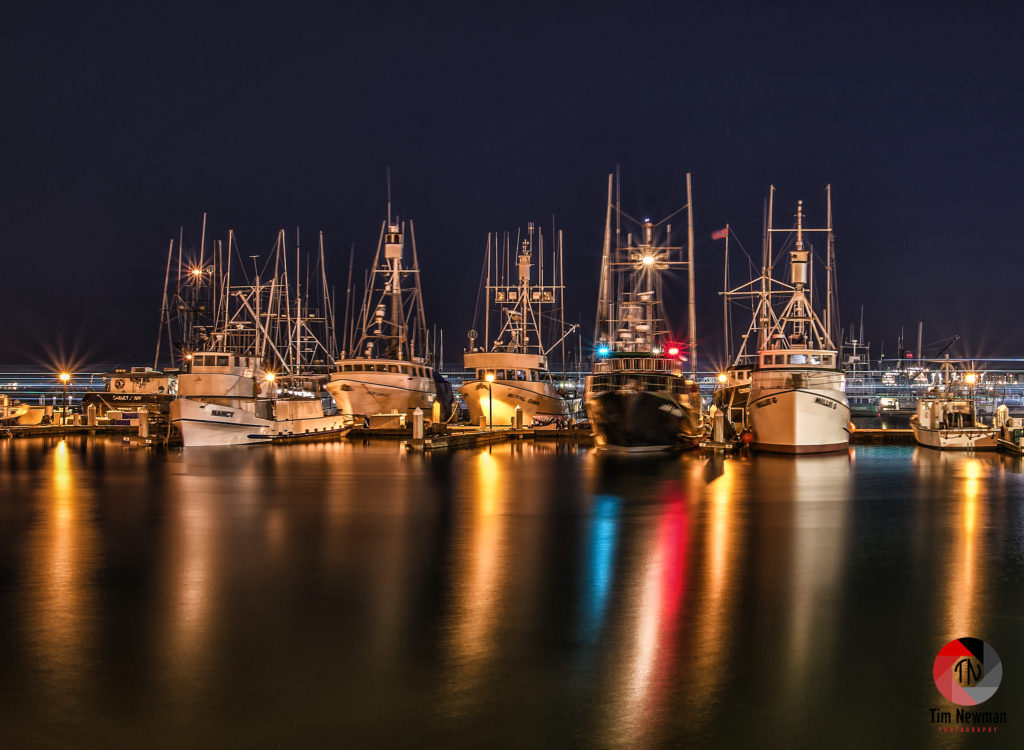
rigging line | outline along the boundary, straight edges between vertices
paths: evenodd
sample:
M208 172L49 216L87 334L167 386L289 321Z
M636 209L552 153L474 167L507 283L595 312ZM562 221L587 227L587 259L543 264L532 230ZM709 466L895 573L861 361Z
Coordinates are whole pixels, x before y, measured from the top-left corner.
M730 229L729 239L735 242L747 258L751 268L755 268L756 265L752 257L738 237L733 231L731 227Z
M679 214L688 208L688 204L684 204L672 213L658 221L654 226L659 227L666 222L671 219L676 215Z
M618 208L616 208L617 213L620 217L624 217L629 220L633 222L638 226L642 226L643 222L633 217L624 211Z

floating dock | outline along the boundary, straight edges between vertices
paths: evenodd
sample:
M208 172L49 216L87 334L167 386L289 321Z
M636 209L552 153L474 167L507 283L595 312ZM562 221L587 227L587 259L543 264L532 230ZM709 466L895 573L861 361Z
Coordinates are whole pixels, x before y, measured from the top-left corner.
M6 439L29 437L84 435L137 435L139 427L124 425L35 425L25 426L13 425L11 426L0 426L0 439Z
M914 444L913 430L908 428L879 429L871 428L857 428L851 434L851 445L909 445Z

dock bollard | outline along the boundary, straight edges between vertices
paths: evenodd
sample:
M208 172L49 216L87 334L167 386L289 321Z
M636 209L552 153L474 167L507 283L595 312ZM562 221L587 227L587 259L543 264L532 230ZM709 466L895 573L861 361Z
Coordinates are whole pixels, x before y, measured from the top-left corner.
M413 440L422 440L424 437L424 413L421 407L417 407L413 412Z
M436 400L432 404L432 421L434 424L438 424L442 421L441 416L441 405L440 401Z
M487 429L487 419L486 415L481 415L478 420L479 428L482 429Z
M522 430L524 427L524 414L521 406L516 405L515 409L514 420L514 426L516 430Z
M95 404L89 404L86 411L87 421L87 426L96 426L96 408Z
M138 436L141 438L149 438L149 410L145 407L141 407L138 411Z
M713 416L712 441L716 443L724 443L724 410L717 410Z

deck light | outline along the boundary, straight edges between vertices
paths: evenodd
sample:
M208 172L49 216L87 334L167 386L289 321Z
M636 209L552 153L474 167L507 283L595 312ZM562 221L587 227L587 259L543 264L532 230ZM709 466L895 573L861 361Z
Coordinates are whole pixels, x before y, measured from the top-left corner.
M718 382L723 384L727 382L728 378L726 374L724 373L718 373L717 378Z

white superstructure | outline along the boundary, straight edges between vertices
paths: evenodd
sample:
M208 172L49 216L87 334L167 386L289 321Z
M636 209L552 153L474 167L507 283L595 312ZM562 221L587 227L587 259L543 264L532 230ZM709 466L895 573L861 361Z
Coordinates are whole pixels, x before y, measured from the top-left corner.
M333 338L329 317L313 309L307 296L303 298L296 282L292 291L288 280L282 232L273 259L274 272L261 281L258 273L253 283L232 288L225 272L224 289L213 330L203 350L187 353L188 371L177 376L178 397L170 404L170 421L180 432L184 447L257 444L278 440L344 434L352 425L351 419L339 413L331 402L326 407L320 392ZM299 276L297 258L295 276Z
M917 400L914 414L910 420L912 430L917 443L928 447L947 450L994 450L998 448L1002 430L995 426L987 426L978 420L973 395L975 373L966 373L958 377L948 360L948 356L939 372L941 385L933 389L923 398Z
M543 262L537 280L533 280L535 224L529 223L528 238L523 240L513 265L511 261L507 239L503 246L488 237L486 299L484 315L484 346L476 347L477 331L470 331L470 350L464 353L464 368L472 373L460 389L473 424L484 418L489 425L510 425L515 418L517 406L521 411L524 425L528 426L535 422L549 422L570 416L569 402L556 390L549 368L548 353L576 327L566 330L560 320L560 337L546 350L542 338L542 318L544 310L561 311L563 290L560 246L552 255L547 283L543 277ZM491 313L498 315L496 336L491 340ZM516 276L509 280L504 270L509 267ZM538 231L538 243L543 253L543 238Z
M837 350L830 336L832 234L830 193L828 189L828 227L820 231L803 228L803 201L798 202L794 245L790 253L791 280L786 304L770 325L762 329L757 361L750 377L750 388L747 404L747 422L753 438L752 446L760 450L790 453L826 452L848 449L850 429L850 412L845 393L845 377L839 367ZM826 267L828 281L826 325L818 319L811 302L811 252L804 240L804 232L825 231L828 241L828 260ZM775 230L768 226L767 258L771 258L771 235Z
M405 263L405 231L403 222L390 220L390 201L387 220L383 223L368 286L365 291L357 332L351 354L338 358L325 387L343 414L364 417L380 413L408 413L417 408L432 413L432 405L438 398L438 385L445 382L435 373L429 354L414 231L410 221L409 226L412 237L411 262ZM448 404L443 404L443 417L447 417Z

